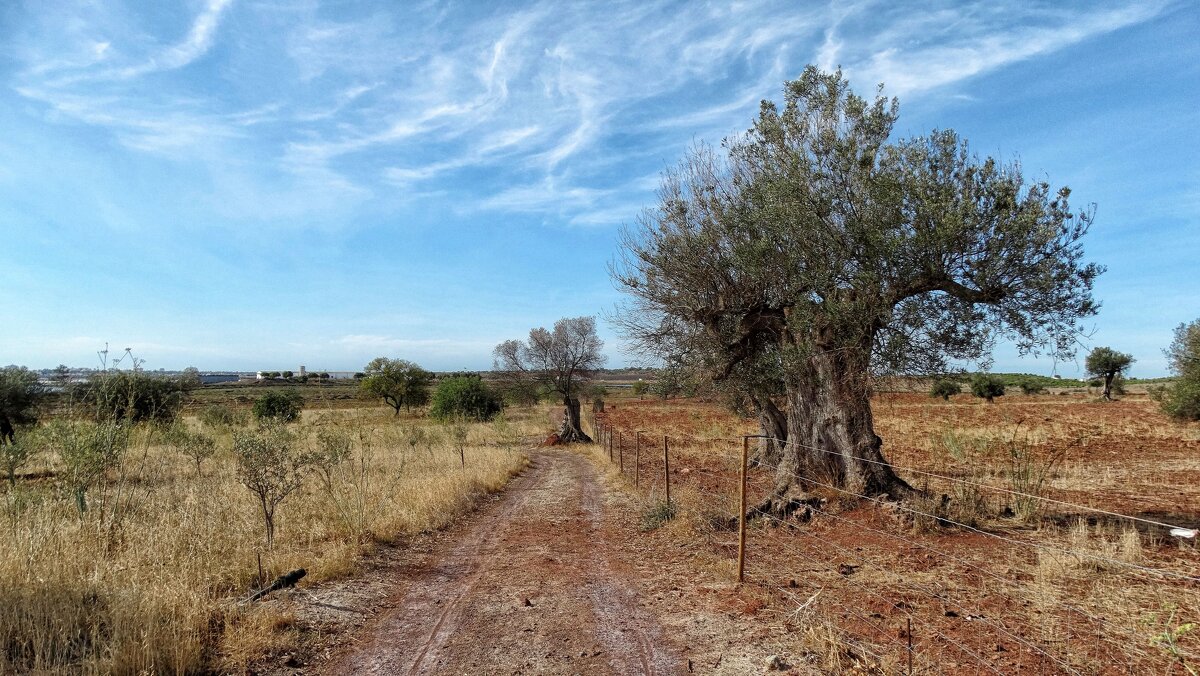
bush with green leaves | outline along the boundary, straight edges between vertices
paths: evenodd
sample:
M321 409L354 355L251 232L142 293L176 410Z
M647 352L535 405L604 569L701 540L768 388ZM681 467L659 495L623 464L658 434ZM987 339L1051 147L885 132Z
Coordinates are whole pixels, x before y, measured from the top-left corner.
M381 399L394 409L394 414L398 416L402 407L408 410L426 405L429 400L429 388L434 375L416 364L402 359L391 359L380 357L371 361L364 369L364 376L359 382L360 393L368 397Z
M1047 390L1037 380L1030 378L1023 378L1017 383L1023 394L1028 395L1044 394Z
M1152 395L1159 401L1163 409L1168 415L1181 420L1200 420L1200 318L1190 323L1181 323L1174 331L1174 339L1168 348L1164 350L1170 368L1176 379L1172 382L1152 391Z
M332 491L335 472L337 468L350 458L354 444L352 436L347 432L336 429L326 428L318 431L315 438L316 444L307 457L308 462L320 476L322 483L327 491Z
M949 378L939 378L934 381L929 392L930 396L934 398L941 398L945 401L948 401L950 397L960 393L961 389L959 383Z
M46 391L39 383L37 374L24 367L8 366L0 370L0 444L13 442L17 429L37 422L37 411Z
M258 429L237 431L233 436L233 453L236 464L236 473L239 481L253 493L258 503L264 523L267 547L272 548L276 531L276 512L279 505L289 496L301 487L311 465L311 456L303 451L295 435L277 420L268 419Z
M293 422L299 418L303 405L303 397L294 391L271 391L258 398L255 402L252 409L254 417L261 421L270 420L280 422Z
M1005 395L1005 385L1002 379L992 374L979 373L972 377L970 384L971 391L974 396L985 399L989 403L994 403L994 398Z
M65 488L73 497L80 515L87 512L89 507L87 495L109 472L119 466L129 445L131 424L124 420L110 418L96 421L63 419L52 422L46 429L47 443L59 456L65 468L59 475Z
M179 413L193 387L194 380L186 377L168 377L153 375L140 371L115 371L92 376L88 382L76 384L71 398L80 404L97 420L124 420L130 422L172 422Z
M433 418L444 421L456 419L466 419L484 421L490 420L503 409L502 399L484 383L478 375L465 375L448 378L439 383L432 400L430 414Z
M243 426L248 422L248 417L244 410L236 410L226 405L214 403L207 406L198 414L199 421L208 428L219 428Z
M7 476L11 489L16 487L16 473L30 462L37 454L37 444L31 434L23 433L16 435L7 442L0 442L0 466Z
M216 454L216 442L214 438L201 432L191 432L185 425L177 424L167 430L164 436L164 442L195 463L197 476L202 476L202 462L212 457Z

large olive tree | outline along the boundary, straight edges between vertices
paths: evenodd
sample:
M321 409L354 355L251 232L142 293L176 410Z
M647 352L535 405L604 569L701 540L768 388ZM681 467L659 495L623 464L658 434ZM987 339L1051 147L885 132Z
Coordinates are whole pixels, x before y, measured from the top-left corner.
M953 131L936 131L925 137L891 140L898 104L879 96L870 102L853 94L839 72L828 74L811 67L785 86L783 108L765 100L750 130L723 143L723 153L699 146L662 179L657 202L622 237L622 251L612 270L615 283L629 296L615 318L634 345L657 356L685 360L741 392L757 407L764 434L783 440L767 451L777 468L775 490L765 509L786 513L814 482L829 484L857 494L903 497L913 490L888 464L872 422L872 377L881 373L941 373L953 360L985 360L997 335L1010 339L1024 352L1071 355L1081 319L1097 311L1090 289L1101 268L1084 262L1080 242L1092 221L1091 212L1072 212L1067 190L1025 181L1018 165L977 158Z
M515 377L539 383L562 396L564 407L564 419L558 434L561 442L590 442L591 438L581 429L579 391L605 363L606 358L601 351L603 343L596 333L594 317L584 317L558 319L552 331L544 328L531 329L527 342L508 340L498 345L494 351L494 369L510 379Z

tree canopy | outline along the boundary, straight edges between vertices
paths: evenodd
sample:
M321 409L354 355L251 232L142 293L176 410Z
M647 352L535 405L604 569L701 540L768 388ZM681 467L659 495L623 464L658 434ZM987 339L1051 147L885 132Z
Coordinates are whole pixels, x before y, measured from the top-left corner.
M363 375L359 382L360 390L364 395L381 399L394 409L394 414L398 415L401 408L409 409L426 405L430 398L430 386L433 380L433 374L414 363L403 359L391 359L380 357L373 360L364 368Z
M841 74L810 68L785 86L783 106L765 100L751 129L724 142L723 153L701 145L663 176L657 200L621 238L621 254L611 272L628 299L615 318L635 347L666 360L681 360L746 395L760 412L765 434L795 443L773 449L778 464L776 500L800 483L788 477L810 474L873 493L905 494L910 490L883 461L868 402L874 373L942 373L953 360L985 360L998 336L1010 340L1024 353L1072 354L1081 320L1097 311L1090 289L1101 267L1084 261L1081 241L1092 221L1092 210L1072 211L1068 189L1025 180L1019 165L976 156L955 132L946 130L915 138L891 139L899 104L880 95L869 101L854 94Z
M1131 355L1119 352L1108 347L1096 347L1088 355L1085 360L1085 368L1087 373L1092 376L1103 379L1104 386L1103 395L1104 399L1110 400L1113 381L1115 377L1125 372L1135 361Z
M596 333L594 317L584 317L558 319L552 330L537 327L530 331L528 341L508 340L498 345L494 351L494 369L508 379L518 378L538 382L551 391L562 395L565 408L565 420L558 436L565 441L591 441L580 427L578 392L605 363L606 358L601 351L603 343Z

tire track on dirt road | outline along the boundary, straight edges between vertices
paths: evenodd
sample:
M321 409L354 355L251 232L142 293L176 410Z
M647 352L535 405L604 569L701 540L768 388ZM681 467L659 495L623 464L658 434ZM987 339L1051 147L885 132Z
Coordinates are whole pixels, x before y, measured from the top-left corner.
M620 548L604 536L605 494L592 464L575 452L555 450L533 452L531 468L512 482L501 499L460 524L424 564L409 572L410 584L394 606L368 623L323 674L406 674L481 673L542 674L573 673L600 674L686 674L686 661L668 640L654 615L639 605L636 584L627 581L632 572L622 562Z

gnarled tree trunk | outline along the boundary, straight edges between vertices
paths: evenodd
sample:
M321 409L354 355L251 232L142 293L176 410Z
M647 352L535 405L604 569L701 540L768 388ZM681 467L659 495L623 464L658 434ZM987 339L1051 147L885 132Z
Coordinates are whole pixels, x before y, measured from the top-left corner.
M895 473L881 452L882 440L874 431L867 371L850 356L848 351L822 350L810 358L811 369L788 377L786 384L786 439L776 471L774 492L760 509L780 517L786 517L813 497L812 492L845 497L886 495L894 499L905 498L915 490Z
M754 400L755 408L758 414L761 436L759 440L758 447L750 459L754 466L775 467L781 461L787 436L787 417L769 397Z
M558 434L560 443L573 443L578 442L589 443L593 440L581 429L580 401L576 398L568 396L564 398L564 418Z

